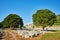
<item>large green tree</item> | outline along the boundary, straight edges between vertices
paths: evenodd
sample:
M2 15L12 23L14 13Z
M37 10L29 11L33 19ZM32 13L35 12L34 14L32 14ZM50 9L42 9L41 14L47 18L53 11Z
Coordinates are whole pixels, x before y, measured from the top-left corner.
M0 23L0 28L4 27L3 26L1 22Z
M8 28L12 27L10 28L19 27L19 24L21 28L23 26L23 22L22 18L18 15L14 14L10 14L3 20L2 24L3 22L3 28Z
M40 9L42 10L37 10L37 12L36 13L32 15L33 20L33 24L36 26L42 26L43 27L43 31L46 26L52 26L56 20L56 16L55 13L54 13L51 11L47 9Z
M53 24L56 25L60 25L60 15L57 15L57 19L55 23Z

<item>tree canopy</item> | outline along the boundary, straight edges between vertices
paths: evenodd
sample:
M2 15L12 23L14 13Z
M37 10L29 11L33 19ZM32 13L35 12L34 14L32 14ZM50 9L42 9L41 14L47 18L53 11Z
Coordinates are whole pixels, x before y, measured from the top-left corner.
M55 23L53 24L56 25L60 25L60 15L57 15L57 19Z
M20 25L22 27L23 26L23 22L22 18L18 15L14 14L10 14L3 20L2 24L3 22L3 27L6 28L14 27L12 28L17 27Z
M37 10L37 12L36 13L32 15L33 23L35 26L43 26L43 30L44 28L44 27L48 26L52 26L56 20L56 16L55 13L54 13L48 9L40 9L42 10Z
M0 23L0 28L4 27L3 26L1 22Z

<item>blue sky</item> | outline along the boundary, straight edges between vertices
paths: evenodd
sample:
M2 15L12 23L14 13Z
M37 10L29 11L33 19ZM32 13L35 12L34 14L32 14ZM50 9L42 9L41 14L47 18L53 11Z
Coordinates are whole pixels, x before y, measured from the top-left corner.
M3 21L4 18L9 14L14 13L12 14L17 14L23 18L24 24L27 24L32 23L32 14L34 14L37 10L42 9L49 9L55 13L56 15L59 14L60 14L60 0L0 0L0 22Z

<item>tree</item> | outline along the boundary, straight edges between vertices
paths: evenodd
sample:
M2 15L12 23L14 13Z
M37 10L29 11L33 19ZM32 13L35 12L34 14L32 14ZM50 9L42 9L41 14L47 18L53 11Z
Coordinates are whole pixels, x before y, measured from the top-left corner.
M10 14L3 20L2 24L3 22L3 27L6 28L11 28L9 27L13 28L18 27L20 24L22 28L23 24L23 21L21 17L15 14Z
M35 26L43 26L43 31L45 27L48 26L52 26L56 20L56 16L55 13L54 13L51 11L47 9L43 9L45 10L41 9L41 10L37 10L37 12L36 13L32 15L33 23Z
M0 28L4 27L3 26L1 22L0 23Z
M60 25L60 15L57 15L57 19L55 23L53 24L56 25Z

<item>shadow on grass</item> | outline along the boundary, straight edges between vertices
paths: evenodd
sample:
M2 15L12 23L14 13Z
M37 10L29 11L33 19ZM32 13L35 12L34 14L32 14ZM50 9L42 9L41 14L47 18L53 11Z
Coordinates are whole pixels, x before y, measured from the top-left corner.
M47 32L51 31L49 32L55 32L59 30L41 30L44 31L49 31Z

